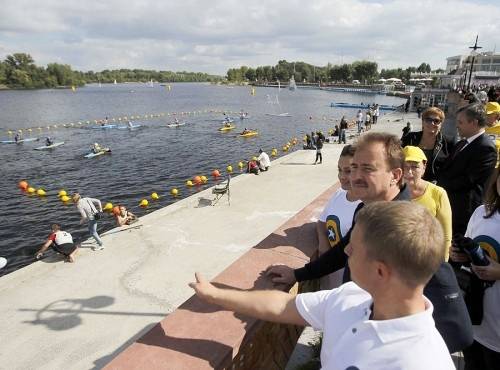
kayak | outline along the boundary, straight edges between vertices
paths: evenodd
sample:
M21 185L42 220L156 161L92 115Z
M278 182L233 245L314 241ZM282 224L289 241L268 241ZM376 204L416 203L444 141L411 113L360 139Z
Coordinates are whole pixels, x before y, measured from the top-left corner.
M187 123L185 122L181 122L177 123L172 123L165 125L170 128L174 128L178 127L183 126Z
M89 153L84 156L86 158L91 158L102 155L107 153L111 153L111 150L108 148L105 149L97 153L92 153L94 152Z
M38 138L27 138L25 139L21 139L16 142L15 140L8 140L0 141L1 143L6 144L20 144L26 142L38 141L40 139Z
M222 132L226 132L231 130L235 128L237 126L231 125L229 126L224 126L218 129L218 130Z
M252 137L258 135L258 131L249 131L251 132L244 133L240 133L239 136L242 137Z
M280 117L292 117L291 114L287 113L274 114L270 113L266 113L267 116Z
M113 124L104 124L106 125L94 126L93 125L92 129L112 129L117 127L117 125Z
M118 126L117 128L121 130L132 130L142 127L142 125L138 124L140 125L124 126Z
M53 149L57 147L61 146L65 144L65 142L56 142L51 145L47 146L47 145L34 148L34 150L40 150L38 151L44 150L48 150Z

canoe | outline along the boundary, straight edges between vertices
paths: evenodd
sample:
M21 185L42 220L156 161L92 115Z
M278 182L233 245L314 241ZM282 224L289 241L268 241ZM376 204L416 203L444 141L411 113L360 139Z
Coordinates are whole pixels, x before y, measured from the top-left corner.
M231 125L229 126L225 126L218 129L218 130L222 132L226 132L231 130L235 128L237 126Z
M280 113L278 114L266 113L267 116L280 117L292 117L292 115L288 113Z
M172 128L176 128L182 126L183 126L187 123L185 122L181 122L177 123L171 123L166 125L167 127Z
M40 139L38 138L27 138L25 139L21 139L16 142L15 140L8 140L0 141L0 143L7 144L20 144L26 142L38 141Z
M113 124L105 124L107 125L93 126L92 129L112 129L117 127L117 125Z
M44 150L48 150L53 149L57 147L61 146L65 144L65 142L56 142L51 145L47 146L47 145L34 148L34 150L40 150L38 151Z
M91 158L95 157L100 156L107 153L111 153L111 150L108 148L105 149L97 153L90 152L83 157L87 158Z
M244 134L242 133L239 134L240 137L252 137L258 135L258 131L251 131Z
M140 125L124 126L118 126L117 129L124 130L132 130L142 127L142 125L138 124Z

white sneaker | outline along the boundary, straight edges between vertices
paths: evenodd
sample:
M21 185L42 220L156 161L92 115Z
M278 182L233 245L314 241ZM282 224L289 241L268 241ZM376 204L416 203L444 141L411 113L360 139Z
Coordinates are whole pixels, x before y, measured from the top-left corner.
M104 248L104 246L100 245L101 246L97 245L99 246L93 247L94 252L95 251L103 250Z

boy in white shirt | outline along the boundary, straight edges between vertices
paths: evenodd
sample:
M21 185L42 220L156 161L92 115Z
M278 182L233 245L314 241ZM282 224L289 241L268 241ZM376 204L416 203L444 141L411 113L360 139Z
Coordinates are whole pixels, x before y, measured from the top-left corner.
M349 264L353 281L333 290L294 295L276 290L256 291L241 291L217 288L197 273L196 281L189 284L200 298L228 309L265 320L298 325L310 325L323 331L321 361L324 369L401 369L418 370L423 369L450 370L455 369L447 348L435 326L432 316L433 307L430 301L423 296L423 288L444 259L442 226L424 207L408 202L372 202L359 211L346 252L349 256Z

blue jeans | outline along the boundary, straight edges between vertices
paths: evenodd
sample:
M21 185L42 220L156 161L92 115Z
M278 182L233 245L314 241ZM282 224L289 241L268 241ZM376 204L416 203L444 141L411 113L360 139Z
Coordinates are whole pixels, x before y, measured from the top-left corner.
M97 220L89 220L88 228L89 232L90 235L95 239L99 246L102 246L103 243L99 236L97 232Z
M339 140L339 144L342 143L346 144L346 131L345 129L341 129L340 131Z

